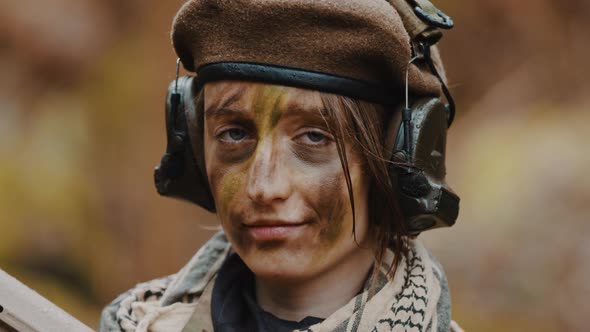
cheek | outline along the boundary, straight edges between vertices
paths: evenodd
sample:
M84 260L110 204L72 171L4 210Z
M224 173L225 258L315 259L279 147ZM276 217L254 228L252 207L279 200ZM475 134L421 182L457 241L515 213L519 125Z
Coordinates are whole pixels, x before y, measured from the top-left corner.
M217 215L226 234L235 248L243 248L246 244L246 238L238 224L232 224L230 216L233 214L229 209L236 208L236 200L243 190L245 180L246 172L238 170L224 170L219 167L209 174L209 178L217 209Z
M350 198L348 188L342 168L339 164L330 177L324 176L318 186L317 195L315 199L317 212L321 217L321 229L319 233L319 239L325 248L333 247L348 241L348 239L352 239L353 223L356 223L355 232L355 238L362 242L365 236L367 224L366 217L366 195L368 194L366 186L367 179L364 176L361 167L352 161L349 165L351 181L355 204L355 208L356 220L353 220L353 216Z
M243 188L246 171L233 167L229 167L219 157L215 152L215 144L206 138L205 139L205 147L209 146L210 149L205 148L205 161L207 169L207 175L212 193L215 200L218 215L219 215L223 221L226 215L227 216L230 203L236 195Z
M341 237L343 235L352 231L349 227L350 223L346 221L347 212L349 211L348 199L340 194L336 199L332 199L332 205L327 221L327 223L320 233L320 237L329 245L336 243Z
M317 191L315 200L316 210L321 219L321 229L319 234L320 240L329 246L338 241L342 235L352 230L349 230L346 216L350 210L349 205L349 200L346 188L346 184L341 168L331 176L323 176L320 181L316 184Z
M234 198L242 189L244 185L244 180L246 175L246 171L231 170L213 177L219 179L215 181L218 183L215 187L216 195L216 202L218 205L218 212L220 217L221 217L223 221L228 214L228 210L231 202ZM217 172L224 172L221 170Z

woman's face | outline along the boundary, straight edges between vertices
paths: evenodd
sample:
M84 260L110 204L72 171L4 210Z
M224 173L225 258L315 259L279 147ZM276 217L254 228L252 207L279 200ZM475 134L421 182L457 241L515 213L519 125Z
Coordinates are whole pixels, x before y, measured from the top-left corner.
M206 84L204 92L204 131L205 161L208 177L222 226L235 251L258 277L298 280L312 278L360 255L366 255L366 248L367 228L367 179L349 143L345 142L355 200L356 218L356 243L352 233L353 221L346 182L334 138L327 129L322 113L323 105L319 92L268 84L222 81Z

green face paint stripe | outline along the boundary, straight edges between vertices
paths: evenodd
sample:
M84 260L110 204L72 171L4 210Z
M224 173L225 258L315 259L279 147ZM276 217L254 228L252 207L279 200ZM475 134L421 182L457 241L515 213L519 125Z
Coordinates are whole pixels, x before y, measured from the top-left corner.
M284 87L274 86L266 86L257 88L256 96L253 100L253 105L256 125L260 134L260 137L268 135L276 125L282 115L283 111L282 105L286 97L287 91Z
M228 208L229 204L238 191L243 187L244 177L242 172L236 172L232 174L227 174L222 178L221 187L220 198L221 204L219 211L222 215L226 215Z
M283 112L283 105L288 91L283 87L266 86L257 88L257 89L252 105L254 111L255 121L260 137L269 135L278 122ZM220 207L219 212L226 216L229 205L233 198L243 187L245 178L256 153L256 150L242 168L238 171L226 174L222 178L220 185L221 186L220 197Z
M270 127L272 128L276 127L277 124L283 113L283 112L278 110L278 107L276 107L275 108L271 114L271 119ZM280 100L277 100L276 106L280 103Z

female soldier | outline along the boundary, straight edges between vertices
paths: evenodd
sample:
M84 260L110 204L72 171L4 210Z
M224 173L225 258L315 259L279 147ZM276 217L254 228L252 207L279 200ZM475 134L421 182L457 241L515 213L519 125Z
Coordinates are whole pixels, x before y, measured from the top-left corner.
M135 286L104 309L101 324L102 331L391 331L450 331L451 325L449 292L442 268L414 238L421 230L453 224L457 216L458 198L444 183L444 148L447 124L451 122L455 110L443 80L437 49L431 46L442 36L438 28L452 26L452 21L427 1L341 0L189 0L174 19L172 37L174 47L185 69L197 72L196 77L177 78L170 86L167 107L168 148L155 175L159 193L188 200L218 214L223 231L212 238L178 274ZM444 93L449 104L444 106L439 98Z

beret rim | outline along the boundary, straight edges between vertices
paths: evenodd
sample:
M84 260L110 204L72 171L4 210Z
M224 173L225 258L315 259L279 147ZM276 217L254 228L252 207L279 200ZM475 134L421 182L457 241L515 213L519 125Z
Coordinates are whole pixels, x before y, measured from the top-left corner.
M209 82L224 80L232 80L251 81L281 85L332 93L384 105L393 105L399 102L401 96L390 93L395 90L386 85L339 75L287 66L252 62L221 61L202 65L197 70L197 83L200 87Z

